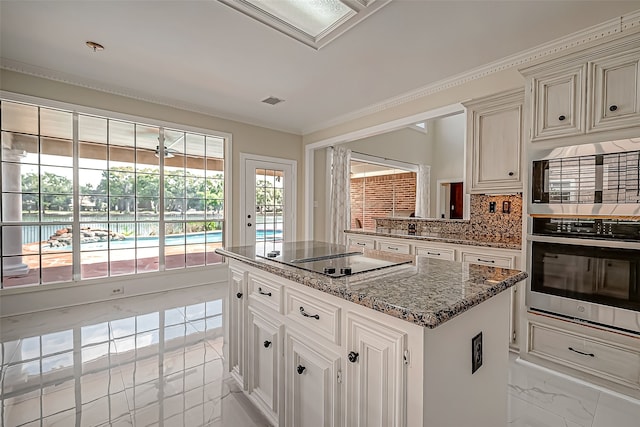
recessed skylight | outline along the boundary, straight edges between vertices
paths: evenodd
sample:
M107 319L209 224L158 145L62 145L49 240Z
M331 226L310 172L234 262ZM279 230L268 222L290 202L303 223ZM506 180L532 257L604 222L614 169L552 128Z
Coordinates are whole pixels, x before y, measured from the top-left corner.
M317 49L328 43L365 18L391 1L392 0L218 0L221 2L301 42Z

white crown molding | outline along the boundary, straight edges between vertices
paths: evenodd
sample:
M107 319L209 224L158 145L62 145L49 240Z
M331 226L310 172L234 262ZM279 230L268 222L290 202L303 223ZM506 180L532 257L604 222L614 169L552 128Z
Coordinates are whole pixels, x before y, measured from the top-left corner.
M275 128L270 124L257 121L248 121L246 117L237 116L227 112L204 108L204 107L171 99L153 96L140 92L113 85L106 84L72 74L58 71L36 66L18 61L0 57L0 69L2 69L36 77L55 81L67 84L136 100L155 104L232 121L297 135L301 135L300 130L292 128Z
M444 79L420 88L335 118L303 130L303 136L386 110L420 99L438 92L464 84L510 68L517 67L536 62L560 53L588 47L592 44L601 42L615 37L640 31L640 9L628 14L615 18L555 40L535 47L453 76Z

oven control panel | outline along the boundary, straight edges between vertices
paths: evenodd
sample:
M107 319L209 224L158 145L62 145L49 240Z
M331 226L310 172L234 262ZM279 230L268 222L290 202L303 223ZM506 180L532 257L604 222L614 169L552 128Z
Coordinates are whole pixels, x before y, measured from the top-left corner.
M613 240L634 241L640 241L640 220L604 219L548 218L537 217L533 219L533 235L562 236L576 238L589 238Z

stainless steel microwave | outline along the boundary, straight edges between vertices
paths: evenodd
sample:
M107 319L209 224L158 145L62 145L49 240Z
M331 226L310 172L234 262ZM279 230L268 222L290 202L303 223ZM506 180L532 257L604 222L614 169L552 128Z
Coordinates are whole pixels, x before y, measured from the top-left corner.
M640 216L640 138L630 139L557 148L540 153L533 161L531 173L531 190L529 204L529 213L535 215L563 215L612 217L619 216Z

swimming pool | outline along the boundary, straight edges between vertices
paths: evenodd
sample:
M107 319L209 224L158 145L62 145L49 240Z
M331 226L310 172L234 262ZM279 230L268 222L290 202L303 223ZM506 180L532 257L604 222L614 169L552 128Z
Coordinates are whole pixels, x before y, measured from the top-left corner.
M85 251L92 250L123 249L129 249L145 247L157 247L159 244L159 236L151 236L139 237L131 236L121 240L117 240L81 243L81 250ZM186 245L193 244L216 243L222 242L222 230L215 231L181 234L173 234L165 237L165 246ZM273 239L282 239L282 230L256 230L256 240ZM42 248L52 251L70 251L72 246L50 247L46 243Z

